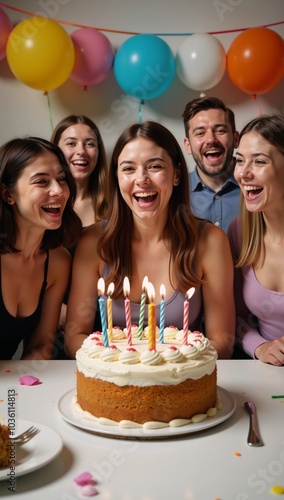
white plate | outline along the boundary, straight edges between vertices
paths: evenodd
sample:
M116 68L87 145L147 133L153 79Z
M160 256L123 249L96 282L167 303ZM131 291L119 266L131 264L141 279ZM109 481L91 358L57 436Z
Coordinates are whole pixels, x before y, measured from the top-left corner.
M61 397L58 404L59 411L63 419L69 423L84 430L90 431L96 434L108 437L128 439L161 439L178 437L202 431L217 425L228 419L234 412L236 408L236 402L233 396L223 388L219 387L217 388L222 404L222 408L217 412L216 416L208 418L200 423L193 423L183 426L174 428L168 427L152 430L140 428L130 429L125 429L118 426L106 426L90 420L85 419L79 414L72 410L72 398L76 393L74 388Z
M17 433L21 433L33 425L41 431L26 444L16 445L15 474L16 477L29 473L43 467L53 460L60 452L63 445L60 435L54 430L46 426L39 423L25 420L17 420ZM0 481L7 480L7 475L10 471L10 467L6 468L0 467Z

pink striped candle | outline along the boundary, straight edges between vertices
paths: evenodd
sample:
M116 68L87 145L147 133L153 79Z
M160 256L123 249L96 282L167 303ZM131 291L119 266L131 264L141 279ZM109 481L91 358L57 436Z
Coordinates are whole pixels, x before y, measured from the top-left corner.
M127 337L127 341L128 347L132 345L131 324L131 320L130 301L129 297L130 291L130 285L129 280L126 276L124 279L123 287L125 299L125 311L126 323Z
M188 332L189 318L189 300L193 295L195 291L195 288L193 287L186 292L184 303L184 307L183 324L183 345L187 345Z
M160 287L160 294L161 298L160 309L160 324L159 329L160 327L159 338L159 343L163 343L164 339L164 335L165 317L165 300L166 290L164 285L162 284Z

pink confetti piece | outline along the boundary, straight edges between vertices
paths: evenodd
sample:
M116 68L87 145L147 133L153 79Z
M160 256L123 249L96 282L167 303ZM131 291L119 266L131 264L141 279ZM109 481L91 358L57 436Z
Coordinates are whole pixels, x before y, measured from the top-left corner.
M80 492L83 496L93 496L97 494L99 492L93 484L88 484L81 487Z
M92 483L92 475L88 472L84 472L75 478L74 481L77 485L82 486L90 484L91 481Z
M37 385L41 383L38 378L35 377L30 375L26 375L19 378L20 385L26 385L28 386Z

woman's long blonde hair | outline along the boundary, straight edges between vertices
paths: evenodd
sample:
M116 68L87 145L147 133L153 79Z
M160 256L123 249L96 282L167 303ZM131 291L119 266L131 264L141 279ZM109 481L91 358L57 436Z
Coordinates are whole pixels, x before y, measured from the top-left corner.
M247 265L253 265L256 267L263 264L265 256L265 250L263 242L266 229L262 212L249 212L246 207L243 195L241 195L240 219L241 225L241 244L240 253L236 263L237 268ZM283 170L284 168L284 115L275 115L258 117L249 122L243 129L240 134L240 140L246 134L250 132L254 132L260 135L283 155Z

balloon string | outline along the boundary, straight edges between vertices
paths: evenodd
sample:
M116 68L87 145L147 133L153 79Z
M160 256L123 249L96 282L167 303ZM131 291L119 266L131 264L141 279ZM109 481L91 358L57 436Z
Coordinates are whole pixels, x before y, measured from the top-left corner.
M54 129L53 125L53 122L51 106L49 95L49 93L48 92L44 92L44 95L48 96L47 97L48 107L49 113L49 117L51 128L51 129L52 134Z
M139 123L141 124L142 122L142 105L146 104L145 103L144 100L140 100L138 114Z
M261 117L263 115L263 111L261 106L258 101L259 106L258 107L258 116ZM258 94L253 94L251 95L252 99L254 99L256 101L258 96L256 95Z
M27 15L31 17L35 16L36 14L22 9L11 6L4 2L0 2L0 6L11 10L17 12ZM114 33L119 34L125 34L132 35L143 34L138 32L126 31L111 29L108 28L94 27L99 31ZM237 32L244 31L248 29L248 27L239 28L235 29L219 31L210 31L207 33L213 35L218 34L224 34ZM52 19L57 23L73 27L84 28L91 27L86 25L65 21L64 20ZM157 36L189 36L194 33L190 32L188 33L151 33ZM279 25L284 24L284 21L278 21L278 22L262 25L260 26L269 28L270 27Z

